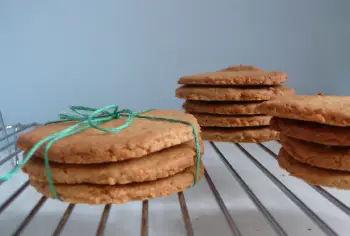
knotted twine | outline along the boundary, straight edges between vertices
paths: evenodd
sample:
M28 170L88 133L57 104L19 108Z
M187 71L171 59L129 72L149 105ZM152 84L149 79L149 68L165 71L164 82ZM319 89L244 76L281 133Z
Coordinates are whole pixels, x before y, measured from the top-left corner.
M50 167L49 156L48 154L51 147L54 143L61 139L74 135L90 128L94 128L108 133L115 134L127 128L134 122L135 118L138 118L172 122L186 124L192 127L194 136L196 151L196 161L194 185L197 181L199 176L199 169L201 156L200 155L200 148L198 132L196 126L192 123L188 121L171 118L158 117L141 115L141 114L152 110L154 109L150 109L138 112L133 112L128 109L119 110L118 105L111 105L99 109L82 106L71 106L70 108L75 114L59 114L60 119L59 120L47 123L47 124L73 121L77 121L76 124L61 131L51 135L37 142L27 153L21 162L11 171L4 175L0 176L0 181L6 181L10 179L23 168L41 146L46 144L44 154L44 160L46 175L50 189L54 197L60 200L55 188ZM123 117L127 117L125 123L120 126L113 128L105 128L100 125L115 119L119 119ZM86 114L86 112L91 112L90 114Z

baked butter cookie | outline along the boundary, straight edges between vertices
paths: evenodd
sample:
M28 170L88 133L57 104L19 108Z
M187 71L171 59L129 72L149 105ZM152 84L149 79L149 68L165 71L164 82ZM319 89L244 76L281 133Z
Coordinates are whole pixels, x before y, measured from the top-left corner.
M116 134L107 133L93 128L88 129L84 131L57 141L49 150L49 160L55 162L78 164L98 163L111 162L138 158L157 151L192 140L194 137L192 126L175 122L151 120L149 119L135 118L134 122L128 127ZM20 135L17 144L19 148L27 152L39 141L53 134L72 126L75 122L68 122L64 123L56 123L37 127L36 129ZM170 118L192 122L200 133L200 128L195 118L191 115L175 110L154 110L143 114L147 116ZM103 128L114 128L125 124L126 118L121 118L102 124ZM36 156L41 158L44 156L45 144L36 152Z
M82 184L74 184L70 185L66 184L55 184L55 189L60 198L64 201L72 203L103 204L118 204L125 203L129 201L150 199L151 198L168 196L185 190L193 185L195 176L195 167L190 167L181 172L166 178L160 179L154 181L121 185L104 185ZM36 190L45 196L53 198L49 184L45 182L36 181L32 179L30 183ZM202 163L199 169L199 180L204 176L204 168Z
M183 108L186 112L195 113L221 114L224 115L249 115L260 114L260 113L256 111L256 107L262 103L260 102L212 102L194 101L186 100L184 104L183 103Z
M333 187L341 189L350 189L350 172L346 171L340 171L330 170L314 167L300 162L294 159L282 148L279 153L278 158L278 162L280 167L284 169L291 174L291 175L304 180L309 183L313 185L320 186Z
M176 96L179 98L191 100L214 101L263 101L273 99L277 97L286 95L290 95L294 94L294 89L281 85L274 86L268 87L218 87L196 86L192 86L187 85L177 88L176 92Z
M244 128L202 128L201 137L202 135L203 140L207 140L221 142L232 142L236 143L241 142L245 143L246 142L250 143L251 142L265 142L274 140L279 139L279 133L270 129L269 127L248 127Z
M89 164L85 165L53 163L50 164L50 169L54 183L75 184L86 183L110 185L121 184L125 184L133 182L138 182L151 181L162 178L166 178L194 165L196 161L195 141L191 141L180 145L161 150L161 151L149 154L143 157L125 161L104 163L100 164ZM30 175L31 179L38 181L45 182L48 180L47 179L44 162L41 158L31 158L30 160L23 169L24 172ZM203 147L202 141L200 146Z
M206 85L229 86L246 86L251 85L256 86L273 85L277 85L287 81L288 77L286 73L277 71L265 71L243 70L224 70L226 71L211 72L186 76L181 77L178 82L179 84L196 85Z
M194 115L198 122L201 127L239 127L260 126L268 126L271 118L270 116L259 115L243 116L218 115L211 115L203 114L191 113Z
M327 145L344 146L350 146L350 127L340 127L327 125L311 122L296 120L287 119L283 118L273 117L270 122L271 129L278 131L282 131L285 135L299 139Z
M286 136L281 133L280 136L280 140L283 147L293 158L301 162L314 166L327 169L341 170L350 171L350 148L344 147L331 147L323 145L310 142L303 141Z
M300 95L298 96L290 96L280 97L274 100L265 102L260 105L257 109L260 112L272 116L300 120L308 121L336 126L350 126L350 96L316 96L306 95L302 96Z

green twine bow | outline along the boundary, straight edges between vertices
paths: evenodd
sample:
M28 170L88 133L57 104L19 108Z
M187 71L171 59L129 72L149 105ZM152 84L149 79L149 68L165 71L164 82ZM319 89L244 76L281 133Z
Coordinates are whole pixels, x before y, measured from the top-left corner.
M34 145L26 155L24 159L12 170L6 174L0 177L0 181L6 181L13 177L30 159L40 147L46 143L44 154L44 159L46 174L51 191L55 198L60 199L55 189L50 169L50 165L48 156L48 152L52 145L59 140L81 132L90 128L94 128L105 132L115 134L130 126L136 118L140 118L154 120L166 121L186 124L191 126L193 130L196 149L196 167L194 184L196 184L199 176L200 156L200 148L198 132L194 124L188 121L169 118L146 116L140 114L142 114L153 109L150 109L139 112L133 112L128 109L119 110L118 105L111 105L98 109L81 106L71 106L70 108L75 114L71 115L65 114L60 114L60 120L47 123L46 124L73 121L77 121L78 123L57 133L51 135L43 139ZM98 125L105 123L114 119L118 119L123 117L127 117L126 122L121 126L113 128L104 128ZM86 114L83 112L91 112L90 114Z

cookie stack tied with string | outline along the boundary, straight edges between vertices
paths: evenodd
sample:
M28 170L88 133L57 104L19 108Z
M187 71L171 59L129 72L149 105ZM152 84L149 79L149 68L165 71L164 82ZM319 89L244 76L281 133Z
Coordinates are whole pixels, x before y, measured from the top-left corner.
M238 66L233 66L214 72L185 76L177 82L182 85L176 91L176 97L186 99L183 107L186 112L194 115L197 119L199 124L202 128L201 134L203 139L213 141L236 142L263 142L278 139L278 132L272 130L268 127L271 117L256 111L256 107L264 101L273 99L279 96L294 94L294 90L280 84L288 80L287 74L283 72L273 71L264 71L253 66L245 65Z
M117 106L112 106L103 109L77 108L81 110L96 111L92 115L72 116L63 115L65 120L79 120L75 121L57 122L38 127L34 130L20 135L16 146L28 153L22 164L24 172L29 175L31 185L39 192L46 196L73 203L103 204L120 203L166 196L185 190L201 179L204 173L204 168L200 160L203 151L199 135L200 127L193 116L179 111L169 110L154 110L143 113L133 113L128 110L117 112ZM46 143L37 149L36 145L44 143ZM116 109L112 113L109 108ZM45 167L45 157L48 161ZM15 171L7 175L15 174ZM80 120L80 125L76 125ZM47 140L52 140L53 144ZM26 159L30 160L25 163Z
M338 188L343 189L350 189L350 97L330 96L295 96L280 98L264 103L256 109L269 115L274 116L271 121L271 128L280 132L280 139L282 147L279 153L278 160L280 166L294 176L303 179L311 184Z

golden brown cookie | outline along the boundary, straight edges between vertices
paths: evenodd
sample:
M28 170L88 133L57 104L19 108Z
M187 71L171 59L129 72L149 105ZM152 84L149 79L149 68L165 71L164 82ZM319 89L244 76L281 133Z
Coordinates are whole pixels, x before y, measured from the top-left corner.
M290 95L294 94L294 90L285 86L280 85L276 86L268 87L214 87L198 86L194 86L184 85L186 86L179 87L176 91L176 97L191 100L214 101L261 101L273 99L279 96Z
M261 102L212 102L194 101L186 100L184 104L183 103L183 108L186 112L193 113L205 113L212 114L235 115L246 115L261 114L256 111L255 110L257 106L261 104Z
M247 116L240 116L218 115L196 114L198 113L194 114L193 114L201 127L239 127L260 126L268 126L271 118L270 116L259 115L253 116L255 115Z
M274 131L267 127L250 127L248 128L203 128L201 134L203 140L206 140L222 142L232 142L236 143L240 142L247 143L265 142L273 140L277 140L279 137L279 132Z
M299 120L310 121L325 124L337 126L350 126L350 97L340 96L310 96L305 95L303 96L290 96L280 97L277 99L271 101L265 102L258 107L257 110L267 115Z
M313 185L320 186L333 187L341 189L350 189L350 172L342 171L328 170L310 166L306 164L300 162L294 159L282 148L278 156L278 163L280 167L284 169L292 175L305 181Z
M162 178L166 178L194 165L196 160L195 141L191 141L183 144L159 151L140 158L118 162L82 165L72 164L51 163L50 168L54 183L75 184L86 183L110 185L121 184L125 184L133 182L140 182L151 181ZM32 158L23 169L23 171L30 175L31 179L47 182L46 172L44 162L41 158Z
M141 157L153 152L189 141L194 138L192 126L184 124L166 121L159 121L147 119L136 118L134 122L128 127L120 132L115 134L108 133L92 128L85 131L57 141L49 150L49 157L50 161L75 164L82 163L98 163L118 161ZM17 142L17 146L26 152L38 142L43 139L52 134L63 130L71 126L73 122L67 123L59 123L40 126L33 130L23 134L21 134ZM155 110L142 114L148 116L163 117L189 121L197 126L198 132L200 131L197 121L192 115L174 110ZM125 123L126 118L121 118L106 123L101 126L108 128L118 127ZM45 146L41 147L36 154L39 157L43 157Z
M309 141L313 142L327 145L342 146L350 146L350 127L340 127L332 126L311 122L295 120L273 117L270 122L271 129L282 132L288 136L293 137L297 139Z
M74 203L101 204L118 204L125 203L129 201L151 199L149 198L163 197L171 195L175 193L183 191L192 186L194 182L194 177L195 167L190 167L179 173L169 177L149 182L135 183L123 185L104 185L82 184L75 184L71 185L63 184L56 184L55 187L57 193L62 200L67 202ZM48 197L53 197L48 183L31 180L31 185L39 192ZM204 174L204 168L202 164L199 170L199 178L201 179Z
M327 169L342 170L350 171L350 148L340 147L331 147L323 145L310 142L303 141L286 136L281 133L280 136L280 140L283 147L293 158L299 161L309 165Z
M235 66L230 66L226 68L219 70L220 71L264 71L254 66L250 65L233 65Z
M288 77L286 73L277 71L261 71L243 70L239 71L225 70L227 71L210 72L201 74L197 74L183 77L179 79L178 84L197 85L207 85L226 86L231 85L240 86L244 85L245 86L252 85L256 86L273 85L277 85L288 80Z

